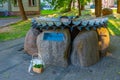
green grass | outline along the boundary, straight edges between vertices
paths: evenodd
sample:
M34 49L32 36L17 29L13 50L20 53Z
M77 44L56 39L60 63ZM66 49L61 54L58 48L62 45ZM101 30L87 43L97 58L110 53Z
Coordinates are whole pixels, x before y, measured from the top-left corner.
M55 10L41 10L41 15L44 15L42 16L47 15L58 13L57 12L56 10Z
M117 9L112 9L113 11L113 13L117 13Z
M19 16L0 16L0 18L19 18Z
M21 21L17 23L10 25L10 27L8 27L10 30L4 32L0 32L0 41L5 41L14 39L22 37L24 37L29 29L30 29L31 25L30 20L26 21Z
M66 16L77 16L78 14L78 10L73 10L69 12L64 13L60 13L60 11L52 10L42 10L41 13L42 16L53 17ZM82 10L84 11L80 11L82 12L82 16L87 15L91 15L92 14L91 10Z
M108 23L108 29L111 35L115 35L120 36L120 17L119 19L109 18Z
M31 21L29 20L27 21L21 21L14 24L8 25L11 27L8 27L8 30L1 32L0 33L0 41L5 41L14 39L22 37L24 37L29 29L30 29L31 25ZM109 18L108 23L108 29L111 35L115 35L120 36L120 14L115 14L114 16L112 15L107 17ZM56 16L64 15L71 16L77 15L78 10L77 12L77 10L75 11L65 13L59 14L58 15L57 11L53 11L45 10L41 13L45 15L52 14L54 14L55 12ZM81 18L86 18L91 17L90 14L91 16L91 11L89 10L84 10L86 11L82 11L82 15ZM89 16L86 16L87 15Z
M108 27L107 25L110 35L111 35L115 36L113 35L120 36L120 14L117 14L117 9L111 9L113 10L113 14L115 15L112 15L108 16L109 20L108 21Z

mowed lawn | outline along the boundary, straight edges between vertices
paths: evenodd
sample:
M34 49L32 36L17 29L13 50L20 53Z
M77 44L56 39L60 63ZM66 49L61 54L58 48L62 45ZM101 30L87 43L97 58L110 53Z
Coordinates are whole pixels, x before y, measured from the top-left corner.
M3 41L11 40L14 39L24 37L29 29L31 28L31 21L30 19L26 21L20 21L16 23L10 25L4 28L0 28L0 42ZM113 35L120 36L120 14L116 14L116 10L114 10L115 15L114 13L114 15L107 16L109 20L108 21L108 29L110 33L110 35ZM59 13L58 11L50 10L43 10L45 11L41 11L41 15L46 16L52 15L52 17L54 16L56 17L65 15L68 16L72 16L77 15L78 11L74 10L76 11L73 11L65 13ZM84 10L83 12L82 10L82 14L81 18L88 18L88 15L90 18L92 14L92 16L95 14L90 11L92 10ZM2 18L4 18L3 16Z
M6 27L2 28L0 28L0 42L3 41L11 40L14 39L24 37L29 29L30 29L31 25L31 21L29 20L27 21L21 21L14 24L12 24Z

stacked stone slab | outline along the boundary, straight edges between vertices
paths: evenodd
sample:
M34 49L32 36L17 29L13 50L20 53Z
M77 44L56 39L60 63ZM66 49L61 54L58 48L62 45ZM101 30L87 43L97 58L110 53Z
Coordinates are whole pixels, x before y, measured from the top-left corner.
M104 8L102 11L103 16L109 15L113 14L113 13L112 9L108 8Z
M67 67L68 65L68 60L69 50L71 49L69 49L71 40L69 30L67 29L63 29L65 30L60 31L62 30L57 30L53 31L53 30L44 31L38 36L37 41L38 53L42 58L42 59L46 65L54 65L63 67ZM64 40L62 41L54 41L44 40L43 38L45 33L53 33L53 32L57 33L61 33L64 34Z
M27 34L25 39L25 43L24 47L25 51L32 55L35 53L38 53L42 58L46 65L52 65L65 67L68 66L68 61L71 61L72 64L76 66L89 66L94 64L98 62L101 56L105 55L106 52L109 45L110 40L109 37L109 33L107 29L107 18L100 18L94 19L82 20L78 18L68 18L66 16L64 20L64 17L58 18L53 18L37 17L39 18L34 18L32 21L32 28ZM58 41L56 41L44 40L45 33L53 33L51 32L58 33L63 33L64 35L64 40L60 42ZM41 30L41 34L40 32ZM37 41L37 45L36 43Z

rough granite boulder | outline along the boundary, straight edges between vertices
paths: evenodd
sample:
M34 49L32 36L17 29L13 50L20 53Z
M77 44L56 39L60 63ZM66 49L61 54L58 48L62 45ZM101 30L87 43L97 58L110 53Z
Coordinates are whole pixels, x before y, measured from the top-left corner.
M68 60L70 44L71 40L70 35L70 33L68 29L63 29L65 30L54 30L54 31L52 30L44 31L38 36L37 41L38 53L42 58L42 59L47 66L52 65L64 67L67 67L68 65ZM49 35L45 35L47 32L47 34L51 33L49 34L55 33L59 33L57 34L61 33L65 36L63 36L64 40L62 41L56 41L52 40L54 41L47 39L49 40L44 40L44 37L47 36L52 39L53 38ZM59 38L59 36L57 37L56 35L56 38Z
M40 33L37 29L33 29L31 28L26 35L24 45L24 51L31 55L38 53L38 51L36 43L37 37Z
M109 32L107 28L102 27L97 29L99 42L99 49L101 54L99 55L104 56L105 56L108 50L108 49L110 42Z
M82 31L84 32L80 32L76 37L74 40L72 48L73 49L71 55L71 63L76 66L89 66L94 64L99 61L99 57L98 42L98 37L96 31Z
M109 15L114 13L113 12L112 9L108 8L104 8L102 11L103 16Z

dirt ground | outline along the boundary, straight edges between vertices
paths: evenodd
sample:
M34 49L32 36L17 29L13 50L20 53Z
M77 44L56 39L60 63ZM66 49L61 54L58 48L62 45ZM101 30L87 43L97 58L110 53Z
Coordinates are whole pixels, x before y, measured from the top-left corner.
M27 72L28 68L31 58L32 57L26 54L25 54L23 50L24 38L14 40L0 43L0 80L120 80L120 37L116 36L111 36L111 41L110 45L109 50L110 55L107 56L103 58L96 64L89 67L78 67L71 65L70 65L66 68L59 67L55 66L50 66L45 68L44 72L41 74L36 74L32 75Z

